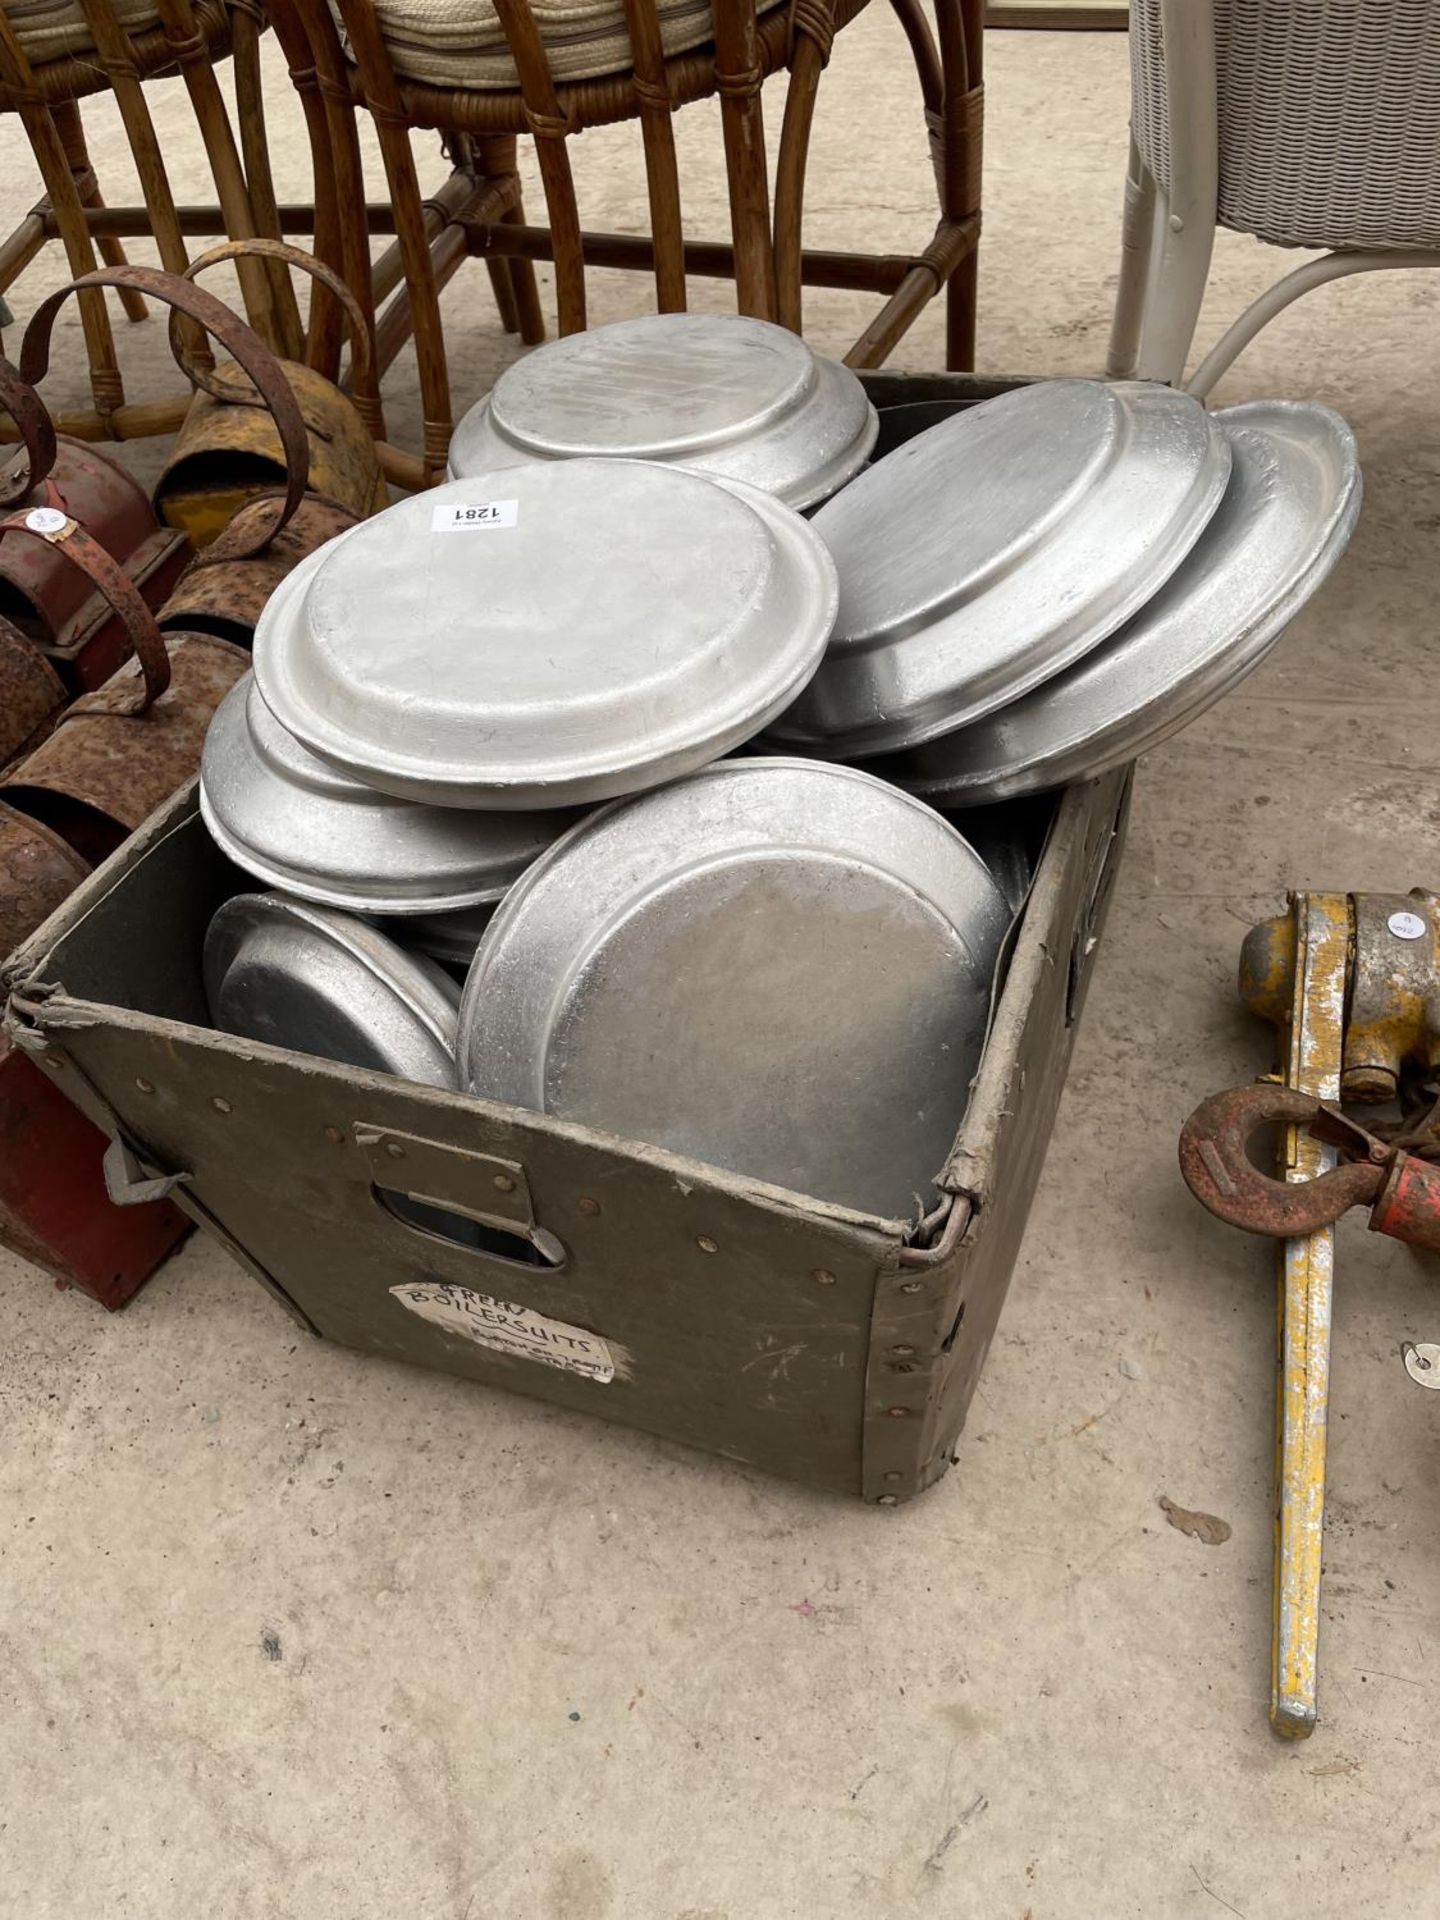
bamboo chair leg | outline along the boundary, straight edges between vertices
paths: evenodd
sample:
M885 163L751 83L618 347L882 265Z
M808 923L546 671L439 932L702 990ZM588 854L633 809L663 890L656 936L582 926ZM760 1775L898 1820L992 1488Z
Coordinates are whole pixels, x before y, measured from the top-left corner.
M157 132L139 77L131 43L115 14L110 0L79 0L98 57L109 80L136 167L149 225L164 267L171 272L184 273L189 257ZM213 352L203 328L186 316L177 316L181 340L193 363L207 369L214 364Z
M375 123L396 216L397 233L412 305L412 325L422 393L424 459L427 470L437 477L443 473L453 421L445 346L431 251L408 128L384 118Z
M18 116L31 145L60 235L73 278L96 269L99 264L62 141L51 111L41 103L35 89L33 72L6 13L0 9L0 79L16 104ZM96 412L104 418L124 405L124 391L109 316L102 294L95 290L78 296Z
M946 366L949 371L969 371L974 368L976 347L978 279L978 256L973 247L947 280L945 291L946 315Z
M453 422L446 354L429 232L425 221L407 120L371 0L339 0L340 10L378 140L396 220L396 240L403 264L422 403L423 465L427 479L443 476ZM324 0L300 0L326 98L339 108L342 87L347 107L351 99L343 55ZM369 255L362 194L352 229L355 246L364 238L366 277L369 273Z
M649 0L623 0L632 53L634 88L641 127L654 246L657 306L660 312L685 311L687 303L681 202L673 124L673 108L665 73L663 47L656 10Z
M234 134L205 39L198 26L191 0L157 0L156 10L187 89L204 144L229 239L236 240L258 237L250 198ZM283 335L267 263L254 257L235 262L247 318L264 340L275 349Z
M931 118L942 219L976 223L980 218L983 109L982 65L984 0L937 0L936 18L944 86L944 103L937 127ZM975 238L946 282L947 368L967 371L974 362L978 269Z
M511 270L516 296L520 338L525 345L537 345L546 341L547 331L533 260L516 258L511 260ZM518 204L501 216L504 224L525 225L524 207Z
M563 335L585 330L587 322L583 248L577 201L568 148L569 123L559 101L539 27L526 0L495 0L496 12L515 63L527 127L534 140L554 246L554 263L559 331Z
M4 294L35 257L42 251L46 243L45 223L42 214L32 210L0 245L0 295Z
M51 111L82 206L86 210L103 210L105 205L88 151L78 101L56 102ZM103 233L96 236L95 243L101 259L108 265L119 266L128 264L123 244L116 236ZM116 289L122 309L131 323L146 319L148 308L142 295L134 288Z
M714 0L716 83L719 92L735 254L737 311L772 320L777 318L775 262L771 231L767 164L760 93L762 81L753 0Z
M310 147L314 220L312 252L360 294L362 290L350 277L343 251L336 182L340 162L332 149L327 106L321 90L316 61L304 24L291 0L271 0L267 10L288 65L292 87L300 103ZM325 288L317 283L312 289L303 359L334 382L338 380L344 328L341 308Z
M777 163L774 205L774 239L777 315L780 324L798 333L802 330L803 203L809 144L820 77L829 59L834 34L831 0L793 0L792 16L794 40Z
M487 256L485 263L502 331L511 334L519 333L519 314L510 262L498 255ZM473 197L478 191L486 170L479 157L476 144L468 134L446 132L442 134L442 146L454 168L453 179L460 175L467 183L467 197ZM429 205L433 208L438 203L431 201Z
M535 345L545 341L546 331L533 260L515 258L506 262L513 294L516 320L515 328L524 344ZM517 171L517 142L514 136L497 136L477 141L476 146L479 167L483 177L492 180L515 178L516 186L513 205L501 216L505 223L523 226L525 218Z
M514 287L509 269L510 263L498 256L487 255L485 262L501 329L508 334L518 334L520 322Z
M272 13L293 65L309 57L324 114L324 134L313 149L318 210L325 205L327 224L333 225L337 240L337 257L326 261L336 269L357 298L372 330L375 325L375 296L372 274L364 173L348 66L326 0L269 0ZM364 421L378 441L385 433L377 365L373 388L365 389L352 381L352 393ZM421 364L422 408L427 421L448 417L448 390L444 397L444 415L433 412L442 399L428 382L428 369ZM333 361L338 365L339 309L327 298L318 308L312 303L312 319L332 314L337 333L333 346ZM405 252L406 271L410 271L414 252ZM324 367L332 362L317 357L313 363Z
M282 240L269 155L260 62L260 38L264 23L260 0L229 0L232 37L232 63L242 158L250 205L259 236ZM282 261L262 261L270 281L276 319L277 349L285 358L300 360L306 348L293 279Z
M892 9L908 40L920 83L923 102L927 114L940 114L944 99L944 81L939 52L929 20L919 0L891 0Z

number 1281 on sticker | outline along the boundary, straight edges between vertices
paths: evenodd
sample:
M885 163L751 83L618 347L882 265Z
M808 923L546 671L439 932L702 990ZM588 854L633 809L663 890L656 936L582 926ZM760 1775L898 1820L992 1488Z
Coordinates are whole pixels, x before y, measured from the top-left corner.
M515 528L518 518L518 499L482 502L436 504L432 514L432 531L452 531L493 528Z

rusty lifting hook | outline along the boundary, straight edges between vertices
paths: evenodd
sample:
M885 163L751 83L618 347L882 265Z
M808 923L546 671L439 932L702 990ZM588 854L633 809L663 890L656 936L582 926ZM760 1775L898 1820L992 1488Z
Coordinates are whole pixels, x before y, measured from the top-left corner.
M1354 1206L1370 1206L1370 1229L1440 1254L1440 1169L1372 1136L1332 1105L1278 1084L1261 1083L1217 1093L1202 1103L1188 1119L1179 1138L1180 1171L1192 1193L1216 1217L1248 1231L1288 1239L1307 1235L1329 1225ZM1290 1124L1337 1148L1345 1162L1312 1180L1286 1184L1265 1174L1249 1159L1248 1141L1264 1125L1276 1122Z

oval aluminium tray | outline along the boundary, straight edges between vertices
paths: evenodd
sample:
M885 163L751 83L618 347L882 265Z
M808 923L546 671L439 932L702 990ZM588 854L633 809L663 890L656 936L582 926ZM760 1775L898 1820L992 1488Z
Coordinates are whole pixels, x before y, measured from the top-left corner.
M686 773L740 744L781 711L815 670L833 622L837 591L831 556L808 522L760 490L640 461L579 460L521 465L419 494L359 526L300 567L267 607L256 630L254 670L265 704L306 747L368 785L431 805L525 810L568 805L634 792Z
M944 421L877 462L815 516L812 524L831 548L840 580L836 625L820 669L771 732L779 743L832 757L867 757L913 747L971 722L1057 673L1113 632L1157 591L1197 540L1223 495L1231 461L1228 439L1194 398L1151 384L1061 380L1020 388Z
M800 337L768 321L736 315L654 314L611 323L549 342L503 371L490 395L462 418L452 438L447 478L460 478L523 460L605 456L666 462L759 487L799 511L814 507L835 493L864 466L878 433L878 417L851 369L818 355Z
M597 811L559 840L512 889L483 938L465 986L459 1045L463 1080L471 1092L628 1136L833 1202L895 1218L926 1204L955 1135L984 1039L994 968L1011 911L978 855L931 809L866 774L821 762L731 759L649 795Z
M437 964L404 951L384 935L351 915L273 895L234 895L211 917L204 948L204 978L212 1017L221 1031L432 1086L456 1086L454 1051L459 989Z
M230 859L266 884L302 899L362 914L431 915L496 902L535 856L572 822L573 815L559 810L494 813L428 807L369 787L315 757L273 717L248 673L223 700L206 735L201 763L200 808L211 835Z
M1312 403L1273 401L1233 406L1214 415L1233 447L1232 475L1224 500L1202 538L1164 588L1123 629L1068 671L976 724L882 765L885 774L924 796L955 806L980 805L1097 776L1159 744L1198 717L1257 666L1342 555L1360 510L1362 483L1353 434L1337 413Z

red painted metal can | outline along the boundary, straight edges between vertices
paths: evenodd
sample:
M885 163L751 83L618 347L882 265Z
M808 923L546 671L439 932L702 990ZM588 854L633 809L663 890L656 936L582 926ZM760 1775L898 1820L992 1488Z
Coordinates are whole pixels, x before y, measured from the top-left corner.
M192 1223L168 1199L119 1208L107 1197L102 1166L107 1143L104 1135L0 1031L0 1242L69 1286L77 1287L111 1311L123 1306L186 1235Z
M145 491L118 463L87 443L56 436L50 418L33 387L7 362L0 358L0 403L18 424L25 457L0 475L0 508L23 512L37 508L56 509L85 530L134 582L151 609L164 603L187 563L191 549L183 535L161 528ZM90 581L50 544L0 535L0 614L49 655L71 691L89 691L106 681L129 655L126 627Z

